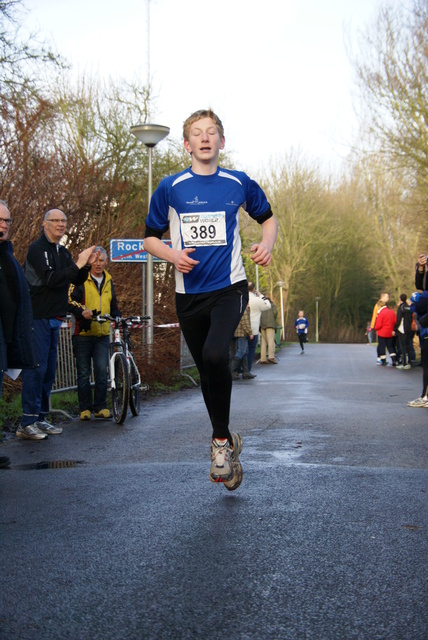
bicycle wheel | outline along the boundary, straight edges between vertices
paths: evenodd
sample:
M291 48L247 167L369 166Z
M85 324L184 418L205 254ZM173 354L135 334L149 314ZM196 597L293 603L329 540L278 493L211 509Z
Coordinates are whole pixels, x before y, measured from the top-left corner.
M111 391L112 395L112 410L115 421L119 424L123 423L127 415L129 392L129 379L127 361L123 353L118 353L114 359L114 369L115 387L112 387Z
M133 415L135 416L139 415L140 411L140 380L137 368L135 362L131 356L130 361L130 379L129 402L130 408Z

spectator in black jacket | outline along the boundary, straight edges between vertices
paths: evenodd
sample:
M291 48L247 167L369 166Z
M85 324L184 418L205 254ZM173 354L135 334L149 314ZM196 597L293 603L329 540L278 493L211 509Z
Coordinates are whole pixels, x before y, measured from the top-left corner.
M5 201L0 200L0 396L1 394L4 372L9 369L33 368L38 365L33 347L33 318L28 285L22 267L13 255L13 246L9 239L10 227L12 220Z
M6 202L0 199L0 397L1 395L4 373L8 371L14 379L20 369L37 367L36 356L33 347L33 318L28 285L22 267L13 255L13 246L9 239L12 220ZM9 465L9 457L0 455L0 468Z
M30 370L22 370L22 415L21 424L16 433L19 438L38 440L43 439L50 435L60 434L62 429L49 423L46 418L49 412L49 400L56 373L57 348L60 326L67 313L68 301L68 289L70 284L83 284L87 277L92 263L97 257L93 247L83 250L75 263L70 253L60 242L66 230L67 220L65 215L61 210L51 209L44 215L42 236L30 245L26 258L25 273L29 285L34 319L34 339L39 368Z
M413 303L410 308L417 314L420 328L421 364L423 372L423 380L422 393L420 397L407 403L410 407L423 407L428 408L428 303L427 299L428 289L428 279L427 254L419 254L416 266L415 281L415 288L423 292L421 295L413 294L411 299Z
M411 369L412 339L413 341L412 320L413 314L406 294L401 294L400 297L401 302L397 309L396 319L396 323L394 327L395 334L398 339L399 346L401 354L401 362L397 365L397 369Z

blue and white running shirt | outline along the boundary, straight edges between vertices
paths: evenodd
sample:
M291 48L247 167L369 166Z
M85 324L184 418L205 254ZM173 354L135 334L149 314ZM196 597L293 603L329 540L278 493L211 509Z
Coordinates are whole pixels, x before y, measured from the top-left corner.
M190 168L162 180L151 198L150 209L146 221L146 237L154 236L161 238L169 227L172 247L178 251L192 246L197 250L189 255L200 262L190 273L184 274L175 270L176 292L194 294L215 291L244 280L246 276L241 256L241 244L239 232L239 212L240 206L260 224L272 216L271 208L261 187L243 172L218 167L216 173L211 175L195 174Z

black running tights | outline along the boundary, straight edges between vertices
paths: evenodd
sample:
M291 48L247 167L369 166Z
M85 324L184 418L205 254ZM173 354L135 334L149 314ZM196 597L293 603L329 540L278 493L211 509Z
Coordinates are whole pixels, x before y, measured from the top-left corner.
M177 309L182 332L200 374L202 392L211 422L213 431L213 438L227 438L231 440L229 426L232 380L229 362L229 346L248 301L248 291L243 288L239 290L230 288L221 292L213 292L208 304L196 306L194 314L190 313L188 307L184 318Z

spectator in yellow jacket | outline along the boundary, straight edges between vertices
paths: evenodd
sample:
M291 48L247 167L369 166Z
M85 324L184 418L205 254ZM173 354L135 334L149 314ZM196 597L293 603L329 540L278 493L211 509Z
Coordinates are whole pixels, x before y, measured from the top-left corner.
M99 253L84 284L79 286L71 285L69 291L69 302L68 309L74 316L74 330L72 339L73 349L76 360L78 395L80 414L80 420L90 420L92 410L96 418L110 418L110 412L107 406L107 395L110 323L106 322L102 323L93 320L97 315L108 314L114 317L120 317L121 313L118 307L112 278L105 268L107 263L107 252L101 247L96 247L95 251ZM93 362L95 385L93 398L90 380L91 372L91 362Z

